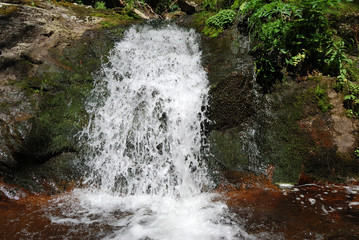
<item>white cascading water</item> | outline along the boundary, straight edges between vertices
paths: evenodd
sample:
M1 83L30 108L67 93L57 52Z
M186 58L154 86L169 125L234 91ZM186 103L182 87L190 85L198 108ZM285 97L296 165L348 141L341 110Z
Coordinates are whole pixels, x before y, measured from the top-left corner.
M215 199L217 194L209 193L213 185L207 173L206 164L201 161L205 148L201 134L201 124L205 119L204 111L207 104L208 83L206 73L201 64L201 54L198 42L198 37L195 31L172 26L156 28L148 26L137 26L129 29L125 34L122 41L116 44L109 57L109 62L103 68L103 76L94 89L95 102L91 103L88 110L91 120L84 134L88 143L88 165L91 171L86 183L88 188L74 190L72 197L76 199L77 205L60 217L52 217L52 221L56 223L87 224L103 222L112 227L110 233L99 234L99 238L132 240L147 239L189 240L232 239L252 239L232 220L225 204Z

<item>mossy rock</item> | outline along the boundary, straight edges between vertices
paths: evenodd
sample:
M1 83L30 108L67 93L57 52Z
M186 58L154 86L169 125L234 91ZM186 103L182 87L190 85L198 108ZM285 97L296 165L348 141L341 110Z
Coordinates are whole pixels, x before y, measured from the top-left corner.
M266 158L266 164L275 166L274 180L277 182L288 182L295 183L297 182L304 163L308 156L310 147L310 140L306 133L300 128L299 122L303 116L303 110L306 105L311 104L311 100L306 93L306 87L304 84L300 85L287 83L289 84L278 85L276 91L271 94L271 117L264 122L264 137L261 146L261 150Z
M332 136L333 127L331 121L331 117L330 110L323 111L318 103L318 97L316 91L318 84L317 80L313 78L301 83L290 82L276 86L274 91L268 97L271 107L270 114L263 118L264 122L261 123L263 127L262 133L263 138L260 144L260 149L265 159L265 165L273 165L276 169L274 173L274 181L279 182L284 182L297 183L301 172L302 172L318 181L339 181L343 182L348 177L357 176L359 168L358 161L350 154L339 154ZM326 91L325 83L321 83L321 90ZM321 97L327 96L326 92ZM309 120L310 124L306 124Z
M211 156L212 160L211 161L220 163L225 169L237 170L248 171L252 167L249 158L243 150L243 140L238 129L231 129L226 131L213 131L210 133L209 140L211 144L211 151L212 155Z
M113 30L99 30L89 31L84 34L81 40L72 42L70 47L64 49L63 52L52 52L55 63L46 62L39 67L36 75L32 78L24 78L17 84L22 85L25 91L31 96L37 96L37 100L33 102L33 108L38 109L36 116L32 119L32 127L31 131L24 140L23 148L16 155L16 160L25 165L32 163L42 163L64 152L79 152L80 148L77 135L86 125L88 120L86 109L86 102L90 95L97 73L100 69L102 64L107 61L106 57L113 46L115 41L121 38L126 27L119 27Z
M80 185L79 181L82 177L86 169L82 162L76 153L63 153L53 158L42 164L25 166L19 171L13 175L13 179L8 182L12 183L23 187L31 192L38 193L55 194L67 190L71 189L72 187Z

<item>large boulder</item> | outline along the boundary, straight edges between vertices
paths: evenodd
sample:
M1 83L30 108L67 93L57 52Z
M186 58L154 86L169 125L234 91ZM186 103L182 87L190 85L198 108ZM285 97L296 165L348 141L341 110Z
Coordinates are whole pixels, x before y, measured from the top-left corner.
M275 182L288 182L292 183L303 182L303 176L307 176L306 182L318 180L344 181L348 178L359 176L359 162L354 153L358 145L358 120L347 118L343 104L343 96L333 90L336 78L326 78L319 76L310 77L297 81L293 79L283 83L275 85L270 93L264 93L257 84L252 58L249 49L249 43L247 37L238 32L237 25L214 38L202 37L203 63L208 72L210 88L210 96L208 114L210 122L206 129L211 152L209 156L211 165L221 168L254 172L258 174L266 174ZM205 22L200 14L196 15L183 17L179 22L184 25L196 28L198 31L202 31ZM318 82L325 93L318 96Z
M81 7L67 3L56 3L40 0L36 0L34 6L23 4L8 4L0 3L0 11L7 13L0 18L0 167L0 178L23 186L34 191L39 191L49 182L54 181L54 185L61 184L69 179L80 178L74 171L74 163L79 161L80 144L78 134L87 124L88 118L85 106L87 97L90 95L96 74L116 40L120 38L126 26L114 29L100 28L99 19L95 17L89 18L83 12L96 10ZM128 22L122 21L124 25Z

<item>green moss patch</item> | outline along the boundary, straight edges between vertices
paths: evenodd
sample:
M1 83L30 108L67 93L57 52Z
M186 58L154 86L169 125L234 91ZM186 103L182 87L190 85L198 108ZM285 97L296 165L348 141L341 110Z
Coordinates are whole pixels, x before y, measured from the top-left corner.
M77 155L73 153L65 153L51 159L45 163L40 165L33 165L22 169L15 174L15 178L10 182L23 187L31 192L40 193L55 194L63 191L68 190L75 185L79 185L78 179L81 179L84 169L85 169Z
M303 116L303 109L306 105L311 104L311 98L308 98L308 94L304 90L306 86L293 86L281 86L277 93L272 94L272 110L273 114L270 120L265 123L265 130L262 148L262 153L265 158L266 164L275 166L274 180L277 182L287 182L296 183L303 165L308 155L310 147L310 141L308 137L300 127L299 122Z
M125 29L125 27L109 30L98 30L85 33L81 40L73 43L61 53L56 51L53 52L54 63L41 65L35 77L30 79L24 79L17 84L22 86L30 96L37 96L33 103L35 109L38 109L38 114L32 120L33 127L29 135L25 140L25 146L18 156L19 160L23 162L34 161L39 163L47 161L50 158L64 152L78 152L79 145L76 135L87 123L87 113L85 108L85 104L93 86L95 74L101 68L101 64L107 61L107 56L116 39L120 39Z
M212 131L209 137L209 141L211 142L211 149L212 157L223 166L228 169L235 170L242 170L247 171L250 167L250 162L248 156L245 155L242 150L243 148L243 144L238 129L232 129L224 132L216 131Z

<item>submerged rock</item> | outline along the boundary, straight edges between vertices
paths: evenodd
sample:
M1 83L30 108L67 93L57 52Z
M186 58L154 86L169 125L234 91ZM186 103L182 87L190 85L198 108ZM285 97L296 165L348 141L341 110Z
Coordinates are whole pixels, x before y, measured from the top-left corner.
M223 194L223 200L227 203L229 210L237 214L237 219L246 219L242 223L245 230L250 234L257 234L256 236L261 239L299 239L356 239L359 235L357 208L359 196L357 191L358 187L357 183L347 185L321 184L309 184L298 186L294 186L281 189L272 184L263 176L259 176L248 173L241 173L233 171L223 173L227 180L223 181L215 191Z

